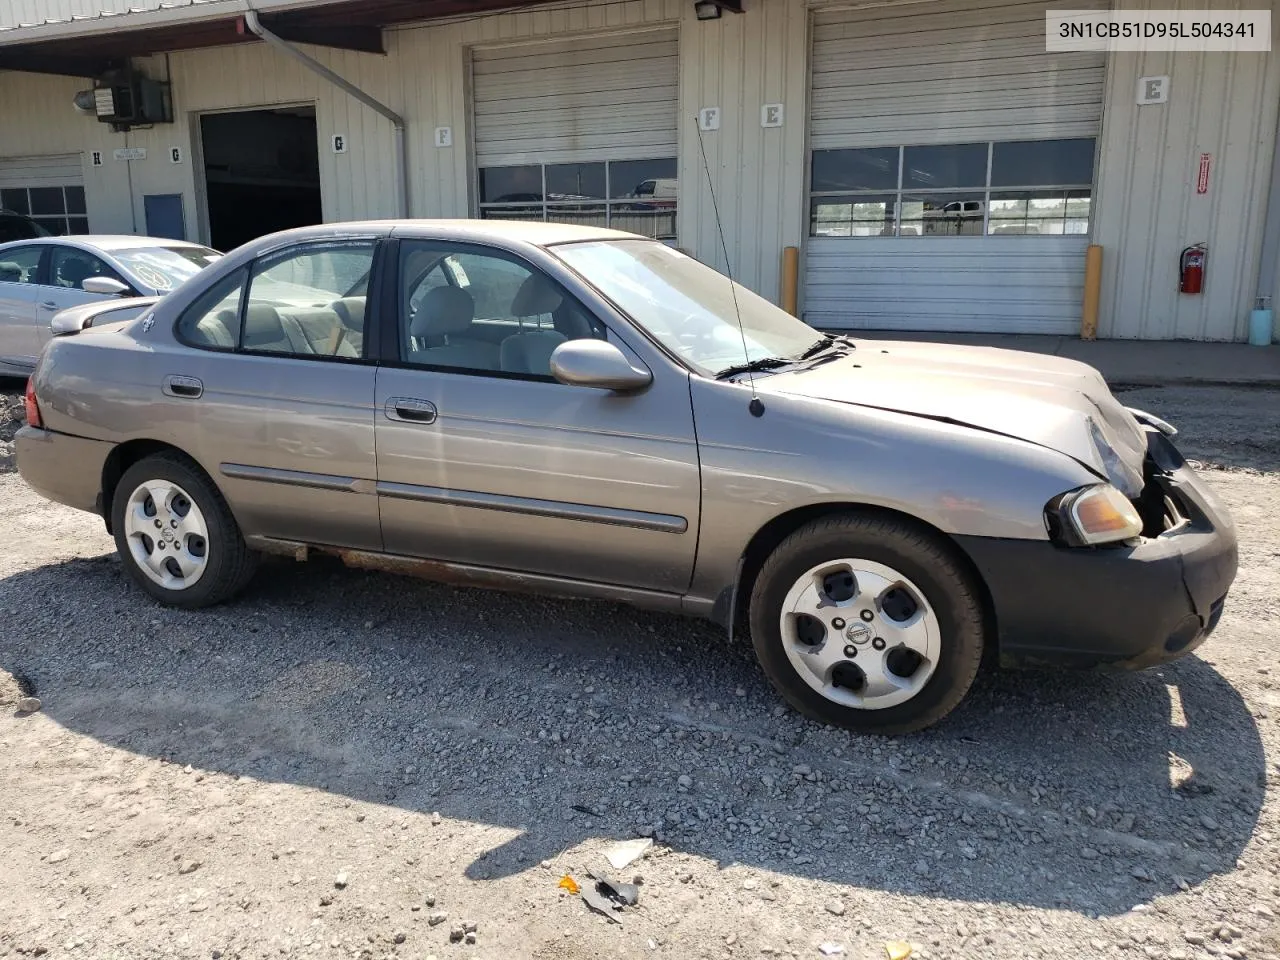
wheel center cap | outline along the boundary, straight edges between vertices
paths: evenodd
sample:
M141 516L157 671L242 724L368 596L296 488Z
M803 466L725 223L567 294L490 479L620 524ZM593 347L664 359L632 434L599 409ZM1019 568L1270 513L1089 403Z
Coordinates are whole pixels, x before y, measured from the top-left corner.
M857 623L850 626L846 632L846 639L855 644L859 645L863 645L867 643L872 639L873 633L870 627L862 623Z

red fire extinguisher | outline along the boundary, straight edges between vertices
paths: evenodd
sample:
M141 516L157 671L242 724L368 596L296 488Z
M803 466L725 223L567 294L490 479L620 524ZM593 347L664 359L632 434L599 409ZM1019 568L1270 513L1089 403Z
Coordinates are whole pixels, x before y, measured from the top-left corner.
M1205 264L1207 256L1207 245L1202 242L1183 249L1180 256L1179 277L1179 292L1187 294L1200 294L1203 290Z

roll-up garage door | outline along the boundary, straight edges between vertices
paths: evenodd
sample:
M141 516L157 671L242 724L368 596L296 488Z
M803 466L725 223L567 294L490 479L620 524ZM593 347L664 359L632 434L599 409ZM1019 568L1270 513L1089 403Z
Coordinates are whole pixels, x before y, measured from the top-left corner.
M1092 195L1094 148L1102 114L1104 53L1046 54L1044 47L1045 2L986 5L951 1L816 14L813 29L809 237L806 248L804 315L817 327L906 330L1068 333L1078 330Z
M0 209L28 216L53 233L60 235L72 233L83 234L88 232L81 156L77 154L9 159L0 158Z
M672 28L562 41L475 49L472 53L472 88L480 215L489 218L539 219L600 225L666 238L675 237L678 67L677 32Z

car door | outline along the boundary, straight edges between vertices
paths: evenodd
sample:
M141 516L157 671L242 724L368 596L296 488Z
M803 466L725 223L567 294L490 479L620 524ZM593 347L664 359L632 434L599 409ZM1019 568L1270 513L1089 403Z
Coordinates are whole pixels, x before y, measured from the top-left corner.
M92 302L113 299L110 295L89 293L83 289L83 282L92 277L108 277L132 287L128 281L102 259L89 251L76 247L55 244L50 246L50 255L37 300L37 327L41 345L50 338L50 323L54 315L64 309Z
M0 365L25 367L33 365L43 343L37 331L36 308L38 294L41 289L38 284L41 259L47 248L43 245L35 244L8 248L0 252Z
M382 536L387 552L674 593L687 589L694 561L700 500L698 462L687 377L666 367L647 389L630 395L558 383L550 374L550 353L564 340L588 337L612 340L639 366L642 357L552 278L513 254L482 246L405 239L399 242L396 312L377 379L377 472Z
M364 358L365 293L379 240L370 237L298 244L271 253L216 283L181 315L175 328L180 341L195 348L167 373L161 386L171 405L189 405L192 451L219 485L249 537L370 550L382 548L375 491L374 424L375 365Z

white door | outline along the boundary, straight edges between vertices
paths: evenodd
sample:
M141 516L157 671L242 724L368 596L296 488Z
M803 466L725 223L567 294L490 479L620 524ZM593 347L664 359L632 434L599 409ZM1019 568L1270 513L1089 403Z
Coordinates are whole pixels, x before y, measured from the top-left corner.
M108 277L127 284L127 280L100 258L84 249L51 244L48 265L36 298L36 325L41 345L51 337L51 320L61 310L91 302L114 299L111 295L88 293L83 288L83 282L92 277Z
M473 49L472 81L479 215L486 218L543 220L605 226L674 241L677 199L678 52L676 28L663 28L623 34Z
M81 156L77 154L0 159L0 209L27 216L53 235L85 234L89 232L86 208Z
M37 332L37 297L42 288L37 283L41 258L46 246L33 244L0 249L0 372L21 372L33 365L43 343Z
M1047 54L1044 49L1045 1L986 7L971 0L946 1L815 14L813 28L809 236L805 248L804 319L818 328L1049 333L1071 333L1079 330L1085 253L1089 240L1095 142L1102 112L1104 53Z

